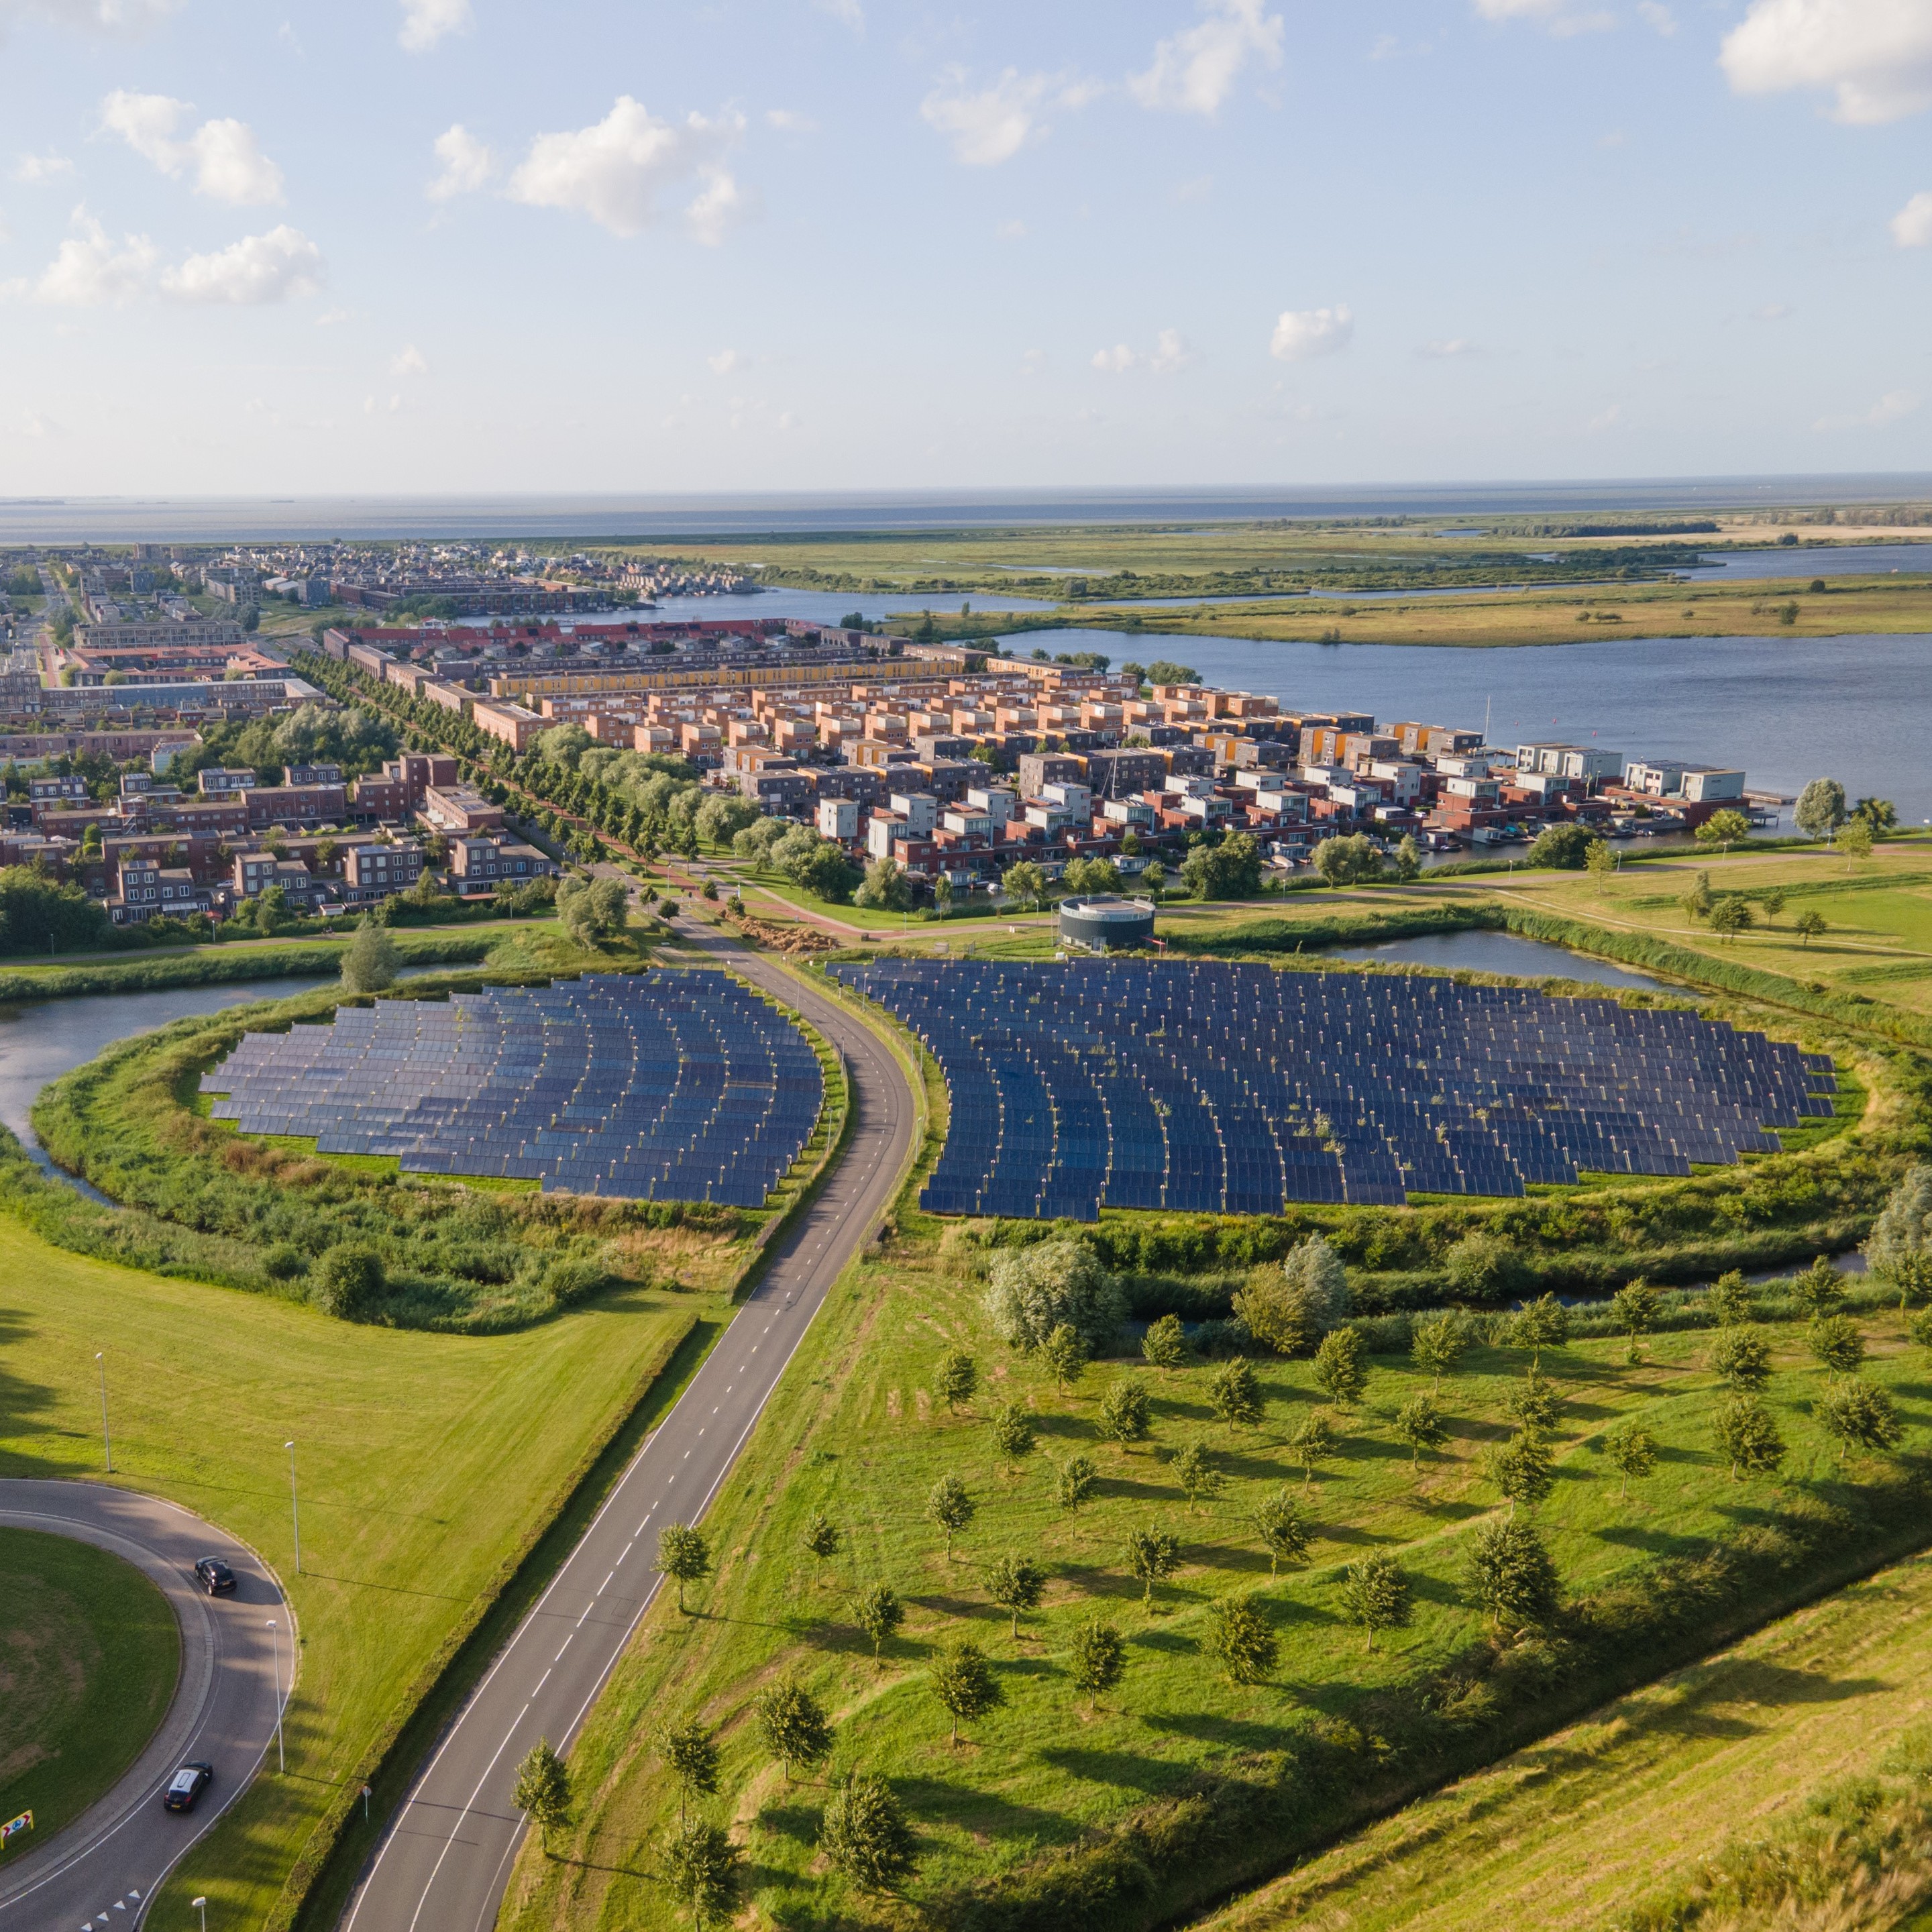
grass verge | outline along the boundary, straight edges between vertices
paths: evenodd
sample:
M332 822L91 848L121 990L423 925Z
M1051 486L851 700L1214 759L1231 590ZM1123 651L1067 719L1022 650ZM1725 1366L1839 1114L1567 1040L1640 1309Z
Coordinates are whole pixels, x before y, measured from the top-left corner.
M32 1810L34 1829L14 1841L0 1864L50 1838L111 1787L144 1748L167 1710L179 1674L180 1632L174 1612L156 1586L130 1564L88 1543L38 1531L0 1527L0 1820Z

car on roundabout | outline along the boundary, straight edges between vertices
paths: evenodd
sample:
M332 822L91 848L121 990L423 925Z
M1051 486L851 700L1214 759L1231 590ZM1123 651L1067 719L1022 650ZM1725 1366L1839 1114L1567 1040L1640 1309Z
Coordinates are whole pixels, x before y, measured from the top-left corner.
M209 1596L232 1592L236 1587L236 1578L230 1566L220 1558L205 1556L194 1564L196 1578Z
M190 1811L214 1776L212 1766L204 1762L193 1762L180 1766L170 1780L164 1794L164 1807L169 1810L184 1813Z

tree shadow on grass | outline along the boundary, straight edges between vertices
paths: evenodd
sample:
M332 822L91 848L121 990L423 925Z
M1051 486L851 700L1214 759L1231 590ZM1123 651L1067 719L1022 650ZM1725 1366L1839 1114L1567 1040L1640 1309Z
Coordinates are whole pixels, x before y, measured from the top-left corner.
M775 1836L788 1839L802 1846L812 1847L818 1842L822 1810L802 1802L797 1786L783 1794L781 1802L762 1808L757 1816L760 1828Z
M1620 1526L1596 1531L1598 1540L1659 1556L1700 1557L1707 1553L1712 1546L1708 1538L1685 1536L1659 1529L1649 1529L1632 1526Z
M1279 1750L1296 1736L1296 1727L1286 1720L1277 1725L1203 1714L1147 1715L1142 1721L1148 1728L1210 1745L1257 1752Z
M980 1786L956 1784L940 1777L895 1777L892 1787L907 1808L923 1822L949 1821L971 1831L1000 1838L1034 1840L1044 1845L1064 1842L1078 1835L1078 1828L1065 1818L1036 1807L1014 1803ZM960 1748L962 1760L973 1748L964 1736Z
M932 1592L908 1596L904 1600L910 1606L938 1614L980 1622L1006 1622L1010 1613L986 1600L958 1598Z
M1134 1790L1148 1796L1162 1796L1173 1790L1187 1775L1186 1771L1159 1760L1127 1754L1066 1748L1046 1748L1036 1753L1040 1761L1069 1774L1109 1788Z

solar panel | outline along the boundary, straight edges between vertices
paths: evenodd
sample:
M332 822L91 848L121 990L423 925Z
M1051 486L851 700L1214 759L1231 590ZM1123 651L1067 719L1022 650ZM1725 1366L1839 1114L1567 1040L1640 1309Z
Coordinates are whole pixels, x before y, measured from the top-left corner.
M940 1061L952 1098L952 1129L922 1201L932 1211L1094 1220L1102 1207L1246 1214L1278 1212L1291 1202L1399 1205L1412 1193L1521 1195L1528 1185L1574 1182L1580 1170L1676 1176L1779 1145L1773 1130L1832 1112L1831 1060L1692 1015L1420 976L1284 974L1264 967L1099 961L1060 964L903 960L836 966L830 970L902 1019Z
M727 974L658 970L638 976L604 976L535 989L453 994L447 1004L392 1000L340 1010L333 1024L244 1037L200 1085L217 1099L211 1112L250 1132L314 1137L321 1152L394 1155L406 1172L537 1179L546 1190L758 1207L798 1158L815 1126L823 1100L823 1073L805 1036L775 1007Z

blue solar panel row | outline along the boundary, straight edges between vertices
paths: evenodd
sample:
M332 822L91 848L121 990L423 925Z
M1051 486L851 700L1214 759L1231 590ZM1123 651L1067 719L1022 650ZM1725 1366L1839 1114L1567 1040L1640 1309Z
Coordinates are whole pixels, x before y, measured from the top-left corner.
M922 1202L933 1212L1093 1220L1101 1207L1249 1214L1278 1212L1291 1202L1401 1204L1412 1192L1521 1195L1528 1184L1574 1182L1580 1170L1677 1176L1780 1144L1769 1130L1832 1112L1831 1059L1693 1016L1427 977L1283 974L1264 967L1096 962L1060 964L892 961L830 969L905 1022L940 1062L951 1095L951 1132Z
M784 1016L727 974L656 971L638 976L602 976L533 991L494 989L438 1002L389 1000L340 1011L332 1024L246 1036L200 1085L218 1099L211 1112L249 1132L314 1137L321 1153L394 1155L406 1172L538 1180L545 1190L760 1206L809 1140L823 1102L822 1071L808 1042Z

